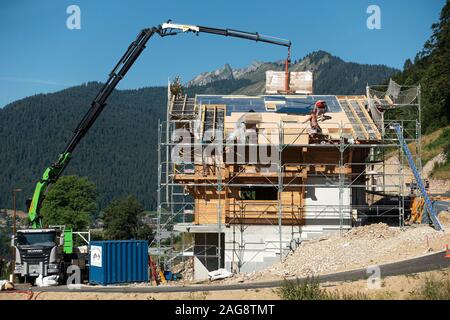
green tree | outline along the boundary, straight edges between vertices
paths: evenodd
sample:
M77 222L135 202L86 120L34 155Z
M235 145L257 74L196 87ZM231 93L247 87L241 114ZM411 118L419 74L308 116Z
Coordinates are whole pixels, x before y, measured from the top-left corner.
M12 233L12 229L10 225L0 226L0 258L3 257L10 257L11 255L11 251L10 242Z
M414 85L421 84L422 97L422 127L424 133L429 133L450 123L450 20L450 1L447 0L441 12L439 22L432 25L432 36L426 42L422 51L417 54L413 64L405 63L404 71L393 78L398 83L406 85ZM400 119L410 119L416 115L405 108L399 108L392 112L395 118Z
M132 196L128 196L128 197L116 199L105 209L103 218L105 233L105 238L115 240L124 240L133 239L150 240L152 236L152 230L147 224L143 222L145 215L144 207Z
M74 154L70 164L65 171L67 175L76 174L87 177L97 186L99 194L98 206L102 211L112 200L132 193L147 210L155 210L157 205L156 193L158 165L157 157L158 133L157 122L166 120L167 87L148 87L139 89L123 90L116 90L112 93L105 111L91 129ZM96 82L91 82L52 93L35 95L19 100L0 108L0 144L1 148L0 169L3 174L0 180L0 202L2 207L12 207L11 197L2 198L2 195L9 195L12 189L19 186L23 189L23 195L31 197L36 183L47 166L55 161L59 153L64 147L73 130L90 106L103 84ZM308 62L318 68L315 74L314 85L315 94L363 94L367 83L373 84L381 83L398 71L384 66L364 65L346 62L322 51L309 55ZM264 87L265 70L282 70L283 67L273 63L267 63L242 78L215 81L203 86L191 86L184 88L184 93L191 97L197 94L261 94ZM304 71L304 63L299 63L292 67L292 71ZM24 201L18 201L19 208L24 209ZM27 123L27 130L23 130L23 123Z
M411 68L413 65L412 61L409 59L407 59L404 64L403 69L403 70L407 70Z
M85 177L78 177L74 175L70 176L64 176L60 178L50 190L46 196L41 209L44 225L66 225L66 227L79 231L83 230L90 226L93 217L97 210L97 193L96 186Z

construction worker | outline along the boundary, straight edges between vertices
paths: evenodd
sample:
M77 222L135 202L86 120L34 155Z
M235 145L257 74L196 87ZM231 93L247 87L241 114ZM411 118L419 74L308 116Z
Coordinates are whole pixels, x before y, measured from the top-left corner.
M320 100L315 103L310 115L303 123L310 121L310 125L311 129L310 133L313 134L320 134L323 132L322 131L318 123L318 121L323 121L327 106L326 102L324 100Z
M327 105L325 101L324 100L320 100L315 103L313 110L316 114L319 121L320 119L320 121L324 120L324 116L327 108Z
M175 98L180 98L183 94L183 87L179 76L176 76L174 82L170 85L170 89L172 96L175 96Z

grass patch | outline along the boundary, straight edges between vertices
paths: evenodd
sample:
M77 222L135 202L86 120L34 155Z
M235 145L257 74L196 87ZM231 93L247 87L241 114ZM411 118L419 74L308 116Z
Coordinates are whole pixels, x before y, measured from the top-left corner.
M410 294L411 299L418 300L450 300L450 278L448 277L437 278L433 276L426 276L417 289L413 290Z
M423 166L430 160L436 156L440 153L445 152L450 146L450 126L437 130L429 134L422 136L422 153L421 158ZM413 142L408 144L412 154L415 155L416 148L416 144L417 143Z
M435 165L435 166L430 174L431 177L438 179L450 179L450 126L439 129L429 134L422 136L422 149L421 160L423 166L430 160L439 154L442 153L446 154L446 162L442 164ZM414 157L416 156L416 142L412 142L408 144L408 146L411 152ZM389 153L390 157L391 156L395 155L395 152Z
M425 145L423 149L427 151L432 151L430 152L438 154L440 153L444 153L446 157L446 161L444 163L435 165L431 173L432 178L445 179L450 179L450 128L446 126L441 132L439 136L433 141Z
M438 179L450 179L450 162L448 157L447 155L447 159L445 163L435 165L430 175L431 175L431 177Z
M421 138L422 144L422 152L421 156L422 164L424 165L430 160L448 148L450 144L450 126L439 129L431 133L424 135L423 134ZM397 156L398 154L397 148L394 147L386 149L386 158L393 156ZM415 157L416 155L416 143L411 141L408 145L412 155Z
M326 300L327 297L326 290L320 288L319 282L317 278L313 277L309 277L304 281L300 281L299 279L293 280L285 280L282 286L279 290L280 297L285 300Z
M358 292L356 293L345 293L337 291L338 290L329 291L320 288L320 286L318 278L312 277L307 277L306 280L302 281L298 279L294 280L285 280L282 286L278 289L278 293L281 298L285 300L367 300L368 296L363 293Z

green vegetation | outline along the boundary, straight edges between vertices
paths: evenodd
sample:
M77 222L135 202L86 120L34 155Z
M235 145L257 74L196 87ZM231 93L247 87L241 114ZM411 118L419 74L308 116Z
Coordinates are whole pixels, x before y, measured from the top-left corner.
M439 129L428 135L422 136L422 155L421 159L424 164L436 156L441 153L447 153L450 146L450 136L449 138L450 130L450 126L442 129Z
M10 217L5 215L4 222L5 223L0 226L0 259L3 258L7 258L11 257L11 250L10 243L12 232L12 225L13 219Z
M366 84L381 84L387 79L398 73L399 70L382 65L372 65L347 62L324 51L317 51L306 56L303 60L307 59L311 67L307 68L314 70L314 94L330 94L341 95L366 94ZM292 71L305 71L305 68L301 64L292 66Z
M429 161L438 155L442 153L446 156L446 160L444 163L435 165L435 166L431 172L430 177L438 179L450 179L450 161L449 163L450 155L450 126L439 129L431 133L422 136L422 152L421 156L422 164L425 165ZM415 155L416 147L415 141L408 145L413 155ZM394 156L395 152L391 152L390 156Z
M322 289L319 283L319 279L314 277L307 277L304 282L298 279L294 280L286 280L283 284L277 291L278 295L285 300L364 300L373 299L377 300L386 299L392 299L396 297L394 293L390 291L374 291L369 295L361 292L349 293L343 292L336 289ZM426 276L409 292L409 296L403 297L403 299L426 300L450 300L450 279L448 273L444 271L440 276ZM411 277L415 279L419 276L415 274L411 275L406 274L405 277Z
M194 243L194 235L191 233L181 233L181 234L174 236L171 240L170 238L162 240L161 243L163 245L172 245L172 246L175 251L179 251L183 250L183 244L185 245L184 249L185 249Z
M425 277L423 281L419 286L419 287L414 290L410 292L411 299L420 300L450 300L450 279L447 273L446 277L445 275L440 279L436 277L430 276Z
M450 179L450 127L445 127L442 131L438 138L429 144L426 144L424 148L427 151L431 151L434 153L443 153L446 159L444 163L436 164L433 168L431 175L432 177L442 179Z
M99 194L99 208L103 208L115 198L132 194L138 195L141 202L150 209L155 207L157 161L156 152L158 119L165 117L167 92L164 87L134 90L114 91L105 110L75 151L72 159L65 172L66 175L76 174L80 176L87 176L97 186ZM101 87L100 83L93 82L50 94L41 94L20 100L0 109L0 145L2 145L2 156L0 160L0 169L5 173L0 183L0 207L13 207L9 195L12 187L20 186L27 197L31 197L36 183L46 168L55 161L70 137L72 132L87 110ZM19 209L24 209L24 203L18 202Z
M442 10L439 22L432 25L432 36L424 45L423 50L417 54L413 63L409 59L405 62L403 72L395 76L394 79L397 83L407 85L414 85L421 84L422 96L422 127L424 133L430 133L449 124L450 114L448 111L450 108L450 9L450 1L447 1ZM406 108L401 108L396 110L393 116L399 119L410 119L413 114Z
M62 176L53 186L47 194L42 206L41 212L43 217L43 225L63 225L76 231L84 231L90 226L97 211L97 200L98 194L95 185L86 178L82 178L74 176Z
M436 164L433 168L432 172L431 173L431 177L438 179L450 179L450 163L448 159L449 159L449 155L447 152L447 159L445 163L440 164Z
M147 210L156 210L157 158L157 128L158 120L164 121L166 114L167 87L149 87L135 90L115 90L112 94L105 110L76 150L65 174L75 174L88 177L97 186L99 194L99 208L103 209L114 199L131 194L135 195ZM0 144L2 148L2 157L0 157L0 169L4 174L0 183L0 207L11 207L10 190L18 186L24 189L23 194L31 197L36 182L41 176L46 167L55 161L67 142L76 126L94 99L102 84L97 82L91 82L79 86L73 87L51 94L40 94L16 101L0 109ZM324 52L317 52L309 55L309 59L316 64L322 61L318 67L321 72L316 79L316 93L364 93L365 83L381 83L397 70L381 66L363 66L345 62ZM252 86L264 86L265 69L277 67L276 64L268 63L249 74L247 78L215 81L205 86L185 88L185 92L191 96L196 93L211 94L229 94L237 92L252 94ZM292 66L293 72L299 68L299 63ZM20 209L25 209L23 203L18 203Z
M113 92L103 113L74 153L73 158L65 171L66 175L75 174L88 177L98 188L100 209L105 208L113 199L131 194L135 195L147 210L156 210L157 156L158 134L158 120L164 120L166 115L167 88L163 87L151 87L135 90L117 90ZM16 101L0 109L0 144L2 148L2 157L0 157L0 168L4 174L0 183L0 207L12 207L11 200L8 196L13 188L19 186L24 190L23 194L31 198L36 183L46 168L57 159L78 123L103 85L97 82L92 82L50 94L41 94ZM220 92L226 94L249 82L247 80L220 81L204 87L196 87L185 89L190 94ZM25 203L19 202L17 207L25 211Z
M308 277L305 281L301 281L297 279L293 281L286 280L283 284L279 291L280 296L285 300L327 300L327 294L325 290L320 288L320 285L318 279L313 277L311 278Z
M301 71L314 70L314 94L331 94L342 95L365 94L367 83L372 84L380 84L390 77L398 73L399 70L382 65L370 65L347 62L324 51L316 51L309 54L302 59L294 63L290 67L290 71ZM280 71L284 70L284 63L264 63L254 71L244 75L241 80L248 80L248 84L237 89L233 94L263 94L265 89L265 72L268 70L276 70Z
M409 59L405 61L404 70L393 78L397 83L407 85L414 85L421 84L422 126L422 132L428 135L423 137L422 146L422 163L424 164L440 153L446 154L446 162L435 166L431 173L431 177L441 179L450 179L450 112L450 19L450 1L447 0L441 12L439 22L432 24L432 36L425 43L422 51L417 54L413 62ZM396 119L411 119L416 114L407 108L402 108L389 112L388 117Z
M137 199L131 196L114 200L105 210L103 218L104 226L104 238L112 240L125 240L134 239L147 240L151 241L153 233L149 225L144 222L145 214L143 206L139 203Z
M353 294L349 293L341 293L337 291L329 291L320 288L319 279L314 277L307 277L305 281L300 281L298 278L294 281L286 280L278 292L282 299L287 300L366 300L369 298L365 294L358 292Z
M9 278L10 270L7 270L11 267L7 265L7 260L0 258L0 279L7 279Z

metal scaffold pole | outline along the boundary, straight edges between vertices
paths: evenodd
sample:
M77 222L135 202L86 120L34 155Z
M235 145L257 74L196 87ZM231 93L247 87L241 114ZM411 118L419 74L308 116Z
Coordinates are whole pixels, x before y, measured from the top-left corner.
M339 231L342 236L343 226L343 201L344 185L345 183L343 173L344 163L344 159L343 155L345 150L344 140L343 139L342 130L343 126L341 121L340 126L340 132L339 153L339 225L340 223L339 229Z
M403 221L402 217L403 213L403 208L402 204L403 202L402 200L404 196L404 159L401 145L401 141L398 142L399 162L399 183L398 188L399 198L399 227L403 227ZM402 137L403 135L403 124L402 122Z
M332 230L342 235L352 224L352 218L358 222L366 223L381 218L398 219L398 226L403 227L405 218L405 183L408 179L403 152L398 155L399 161L393 161L392 150L400 148L388 121L381 127L374 122L356 120L368 112L361 98L338 98L348 102L347 108L354 116L354 122L336 121L329 130L331 122L327 122L325 138L307 132L309 126L297 121L283 119L270 122L249 122L242 127L240 120L232 121L222 104L214 103L201 96L199 101L185 97L173 100L167 107L176 110L167 114L167 123L159 123L160 133L158 137L158 191L157 244L160 256L168 256L168 249L174 249L171 259L180 256L178 242L173 241L178 231L187 234L212 233L203 239L211 251L200 250L201 240L189 255L202 251L205 262L230 269L234 272L249 270L260 252L283 260L288 248L295 249L297 238L303 240L317 232L325 232L330 227L317 228L316 225L333 225ZM177 151L179 142L173 134L181 128L186 129L193 138L189 145L191 163L178 162L170 156L171 152ZM417 154L420 154L420 118L414 129L413 122L402 123L406 143L417 141ZM258 152L267 145L272 148L270 168L258 158L247 161L241 160L253 146ZM232 147L223 137L216 135L223 125L227 131L222 134L227 137L235 130L242 130L232 138ZM226 152L239 151L239 161L225 159ZM367 87L368 94L374 94L374 104L383 92ZM247 142L248 134L254 131L258 134L256 142ZM254 241L254 231L265 233L269 236ZM187 117L184 110L190 102L194 115ZM171 247L164 246L167 232L171 231ZM184 241L187 237L182 236L181 249L183 260L186 247ZM204 137L208 129L214 133L212 139ZM195 217L195 221L185 218L188 211ZM208 156L205 150L213 147L215 152ZM417 166L420 167L420 156L416 156ZM184 210L189 202L193 210ZM248 249L255 256L248 261L249 254ZM219 110L223 110L219 121ZM398 195L399 199L388 199ZM217 257L213 257L214 247ZM383 202L384 197L390 201Z
M161 178L162 172L160 164L161 164L161 149L162 151L161 139L162 129L161 131L162 126L159 120L158 121L158 144L157 148L158 156L158 175L157 180L158 178L157 195L157 230L156 235L157 247L158 259L157 257L158 262L158 266L160 264L161 242L161 216L162 212L161 197L161 187L162 189Z
M279 133L278 156L278 218L279 240L279 246L280 262L283 258L282 223L283 205L282 199L283 185L283 175L282 156L284 140L283 137L283 131L284 129L282 123L279 126Z
M221 245L222 235L221 231L222 227L222 188L223 190L222 183L222 164L223 162L221 156L223 156L222 152L223 148L223 139L222 135L218 135L220 136L215 139L219 140L218 147L216 141L216 147L214 161L216 169L217 179L218 207L217 205L218 213L218 221L217 225L218 233L218 246L217 250L218 268L222 268L222 243Z
M423 175L422 160L421 161L422 148L421 143L422 145L422 135L421 131L422 123L421 99L421 85L419 84L417 89L418 109L418 119L416 122L416 136L417 156L418 154L416 161L418 170L421 176Z

